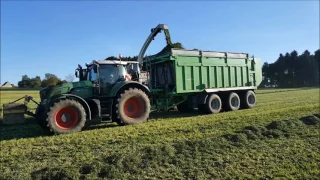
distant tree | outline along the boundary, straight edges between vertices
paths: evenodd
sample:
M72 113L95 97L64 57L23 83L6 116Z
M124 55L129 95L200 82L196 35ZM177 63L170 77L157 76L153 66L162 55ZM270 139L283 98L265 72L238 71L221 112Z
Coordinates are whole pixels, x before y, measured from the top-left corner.
M315 60L319 65L320 63L320 50L319 48L316 52L315 50L315 55L314 56Z
M315 75L314 74L315 78L315 82L316 86L320 86L320 50L319 48L316 52L315 50L314 58L315 62L314 60L314 67L313 65L314 69Z
M45 79L41 80L40 76L36 76L35 78L29 78L29 76L27 75L23 75L21 81L18 82L18 87L25 88L37 88L42 87L55 86L55 85L68 82L67 80L63 80L59 79L56 75L50 73L46 73L44 78ZM73 80L70 75L69 80Z
M44 80L41 83L41 87L57 86L55 85L60 84L62 83L60 82L65 82L67 81L62 81L55 75L50 73L46 73L45 76Z
M41 87L48 87L48 83L46 79L45 79L41 81Z
M57 79L59 78L55 75L50 73L46 73L45 76L46 81L47 80L51 78L53 78Z
M25 88L29 88L31 83L31 79L26 75L23 75L21 81L18 82L18 87Z
M114 56L110 56L104 59L107 60L118 60L120 59Z
M74 74L70 74L65 77L66 82L73 82L75 78Z
M278 59L273 63L269 63L271 64L266 63L262 66L262 70L264 79L262 82L260 87L269 86L273 86L285 88L303 87L314 86L319 86L320 74L319 76L320 56L320 49L318 49L313 56L307 49L300 56L295 50L290 53L280 54Z
M41 78L39 76L35 76L37 77L31 79L30 82L30 88L39 88L41 85Z

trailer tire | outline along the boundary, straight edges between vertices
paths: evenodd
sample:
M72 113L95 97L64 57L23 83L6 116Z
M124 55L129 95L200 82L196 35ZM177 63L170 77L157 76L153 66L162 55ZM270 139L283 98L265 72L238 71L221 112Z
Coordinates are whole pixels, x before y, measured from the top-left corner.
M69 99L65 99L57 102L52 106L47 114L48 115L47 120L48 126L50 129L50 131L56 134L66 134L81 131L85 124L86 120L86 114L85 110L82 105L78 102L74 100Z
M126 90L118 96L116 105L116 109L117 123L120 125L125 125L138 124L147 122L150 112L150 101L148 97L145 92L139 89L135 88L128 88L130 89Z
M255 93L251 90L247 91L242 97L241 95L241 102L242 108L246 109L250 108L254 108L256 105L256 97Z
M240 107L240 98L238 94L234 92L231 92L226 100L225 106L226 104L226 110L230 111L234 111L239 109Z
M220 97L216 94L210 94L206 102L202 107L201 110L202 108L204 112L210 114L215 114L220 112L222 108L222 102Z

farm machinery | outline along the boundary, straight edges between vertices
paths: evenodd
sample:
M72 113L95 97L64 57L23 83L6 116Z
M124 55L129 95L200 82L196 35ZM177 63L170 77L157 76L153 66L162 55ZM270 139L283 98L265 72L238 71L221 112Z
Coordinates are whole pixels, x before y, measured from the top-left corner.
M197 109L206 114L212 114L219 113L222 109L228 111L234 111L245 108L252 108L256 106L256 99L255 90L262 80L261 63L260 59L251 57L246 53L237 53L194 50L188 50L181 48L173 48L167 24L161 24L151 29L151 33L141 48L137 62L127 61L115 60L95 60L86 65L85 69L79 64L74 74L79 78L79 82L66 83L51 87L40 89L40 95L41 101L38 105L35 113L28 111L26 105L33 98L25 96L25 104L18 106L11 106L20 108L19 115L23 113L33 116L42 127L50 129L54 134L63 134L81 131L85 124L95 119L101 122L115 122L121 125L139 124L147 122L150 113L154 111L166 111L175 107L181 112L189 112ZM156 35L164 30L168 49L160 53L150 56L143 57L149 45ZM15 114L9 112L11 103L5 105L3 116Z

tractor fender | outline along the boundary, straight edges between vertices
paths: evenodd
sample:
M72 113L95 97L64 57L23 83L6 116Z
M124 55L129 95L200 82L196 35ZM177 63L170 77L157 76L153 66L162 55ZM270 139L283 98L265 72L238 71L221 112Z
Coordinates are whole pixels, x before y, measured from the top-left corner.
M70 94L62 94L62 96L71 97L79 101L79 103L83 105L86 111L87 110L88 112L88 116L90 121L91 119L91 112L89 104L82 98L76 95Z
M148 96L150 92L150 91L148 87L144 85L141 84L141 83L134 81L123 81L119 82L112 87L110 91L108 96L110 97L114 97L118 94L119 90L120 90L127 87L135 87L140 89L144 91Z

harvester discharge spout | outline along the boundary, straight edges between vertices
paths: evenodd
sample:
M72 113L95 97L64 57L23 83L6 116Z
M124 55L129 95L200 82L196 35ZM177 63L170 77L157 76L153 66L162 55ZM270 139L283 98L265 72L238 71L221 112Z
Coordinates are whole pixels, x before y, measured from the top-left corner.
M154 40L155 36L163 30L165 34L166 40L167 45L172 45L171 39L168 26L165 24L160 24L156 27L151 29L151 33L146 40L140 51L139 55L138 56L138 61L141 66L142 66L143 62L143 57L148 47L152 40Z
M28 110L27 103L30 103L28 102L32 101L38 105L40 105L35 101L34 101L32 97L26 95L12 102L6 103L8 104L3 104L2 112L3 116L3 123L6 124L15 124L24 123L25 121L25 114L35 117L35 114L32 112ZM19 103L15 103L20 100L21 100L24 99L24 103L23 104Z

